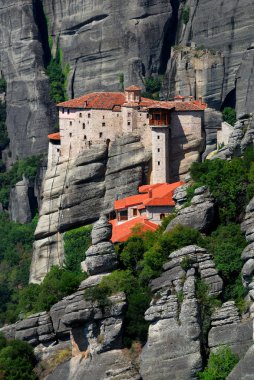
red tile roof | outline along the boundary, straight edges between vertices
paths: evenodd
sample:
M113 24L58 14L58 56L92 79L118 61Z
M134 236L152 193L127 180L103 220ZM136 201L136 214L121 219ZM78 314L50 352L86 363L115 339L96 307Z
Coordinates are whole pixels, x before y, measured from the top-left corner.
M115 210L125 209L132 206L139 205L147 205L152 206L161 205L165 205L174 206L174 202L172 198L174 190L178 187L184 184L183 180L175 183L170 184L166 183L140 186L139 189L140 194L124 198L125 199L117 200L114 204ZM153 191L149 198L149 190ZM164 200L159 201L160 198Z
M109 222L112 224L113 229L112 230L112 236L111 240L113 243L120 242L124 242L130 237L133 235L133 230L132 232L133 227L139 225L142 232L148 231L148 230L152 231L156 231L158 227L158 225L154 223L149 221L146 217L138 217L131 219L128 221L118 224L116 219Z
M162 108L171 109L175 108L176 111L198 111L203 110L208 106L204 103L200 103L200 101L158 101L142 97L140 103L136 102L126 103L126 99L124 93L120 92L95 92L88 94L84 95L78 98L73 99L58 104L57 107L88 109L104 109L118 111L122 108L119 108L124 105L129 106L136 107L138 106L145 109L148 108ZM125 90L127 90L132 87L139 88L135 86L131 86Z
M62 107L70 108L95 109L107 109L111 110L117 106L121 106L126 100L124 93L118 92L97 92L93 93L87 94L78 98L63 102L58 104L57 106Z
M60 134L58 131L57 133L53 133L48 135L48 138L51 140L55 140L60 141Z
M126 88L125 87L125 91L141 91L141 87L133 85L131 86L130 86Z

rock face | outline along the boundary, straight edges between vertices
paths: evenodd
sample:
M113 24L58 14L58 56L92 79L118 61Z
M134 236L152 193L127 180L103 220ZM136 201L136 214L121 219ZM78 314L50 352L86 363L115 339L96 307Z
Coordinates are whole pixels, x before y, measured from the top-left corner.
M86 252L86 260L81 263L82 268L90 275L95 275L109 272L118 268L118 261L117 256L115 252L113 243L109 240L112 235L112 225L108 221L108 219L103 215L99 220L99 221L94 224L91 236L92 236L92 244Z
M222 114L219 112L213 109L209 108L207 108L204 113L204 126L206 134L206 147L205 151L202 156L203 160L204 159L206 158L208 154L217 149L217 133L221 128L222 118Z
M44 71L44 65L43 58L44 54L41 42L41 36L35 21L35 2L31 0L4 0L1 2L0 17L0 39L1 43L0 62L0 67L1 73L7 81L7 92L6 96L7 112L7 118L6 122L10 141L10 150L12 154L12 160L41 153L46 152L48 147L47 134L54 121L52 110L52 106L49 97L49 83Z
M138 2L134 1L115 3L110 0L103 1L103 8L101 3L93 0L80 0L71 5L68 1L49 0L43 0L44 9L48 19L50 27L49 33L53 35L54 39L59 41L59 45L63 52L64 61L70 64L71 70L69 77L69 92L76 97L86 92L97 90L118 90L121 86L119 75L123 73L125 86L136 83L143 85L142 81L143 77L159 70L164 57L164 48L168 50L168 40L175 21L175 14L169 1Z
M196 372L202 369L201 347L200 338L201 331L199 309L198 303L195 293L195 281L199 270L202 279L210 285L210 293L217 295L222 291L222 281L218 274L210 257L206 252L206 250L196 246L188 246L174 252L170 256L171 260L164 265L164 271L160 277L152 281L151 286L154 296L149 308L145 314L145 319L150 322L148 340L141 354L141 362L140 371L143 380L151 380L156 379L167 380L170 372L170 379L179 379L183 380L196 379ZM185 271L181 266L181 261L187 257L190 259L190 268Z
M253 60L253 26L252 21L254 13L252 0L244 0L240 2L236 0L228 2L205 0L201 2L197 0L190 0L182 6L189 8L189 21L185 24L181 23L178 28L177 46L184 46L193 43L196 50L194 57L198 63L188 60L185 66L186 56L183 54L179 62L179 57L172 55L168 65L167 74L170 82L174 81L170 93L177 93L203 96L210 106L218 108L222 103L232 106L236 105L238 114L252 112L254 104L251 94L253 83L253 74L252 70ZM194 67L199 68L195 74ZM167 82L164 86L169 86Z
M242 360L239 361L239 362L229 375L226 380L251 380L253 379L254 369L254 360L253 362L254 354L254 346L252 345L247 352Z
M32 216L30 204L29 199L29 188L32 192L34 188L30 185L29 187L29 182L30 181L25 178L23 178L23 180L16 183L15 187L11 189L10 195L9 208L10 216L12 221L23 223L28 223L32 220Z
M202 232L210 231L209 230L213 224L215 216L215 206L214 201L208 189L204 186L195 190L194 196L191 201L191 205L188 207L183 207L179 210L177 215L169 224L166 229L166 231L170 231L173 227L179 224L184 226L191 227L195 228ZM180 198L179 200L181 205L183 200ZM175 199L177 202L178 200L176 197Z
M233 352L237 354L238 357L242 357L253 344L252 335L253 337L253 322L251 319L241 320L239 316L238 311L233 301L225 302L220 309L216 310L212 316L211 326L212 326L208 336L208 344L209 348L213 351L222 346L230 346Z
M108 213L113 210L113 204L116 194L123 197L135 194L140 184L146 181L151 153L145 150L138 136L132 135L127 135L116 140L109 148L105 145L98 145L82 153L75 161L67 161L61 162L55 167L46 172L42 194L43 198L38 225L35 234L33 260L30 273L30 281L36 283L42 280L52 265L63 264L63 244L62 233L79 225L89 224L99 218L101 212ZM100 250L97 246L97 252L89 252L89 256L99 255L96 260L102 259L101 250L105 248L107 253L110 254L109 242L105 244L103 239ZM96 242L96 231L92 239ZM109 231L105 230L106 236Z

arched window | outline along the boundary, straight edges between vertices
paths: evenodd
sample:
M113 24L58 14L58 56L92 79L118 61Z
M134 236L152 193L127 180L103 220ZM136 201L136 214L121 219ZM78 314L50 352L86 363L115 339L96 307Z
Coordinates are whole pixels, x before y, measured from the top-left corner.
M160 220L163 220L165 218L165 214L163 213L161 214L160 215Z

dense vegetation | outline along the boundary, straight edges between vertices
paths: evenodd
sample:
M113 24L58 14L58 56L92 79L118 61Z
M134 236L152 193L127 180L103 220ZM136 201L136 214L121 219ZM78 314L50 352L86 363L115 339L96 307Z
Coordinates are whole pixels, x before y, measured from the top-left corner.
M63 65L62 53L61 48L57 47L55 58L52 57L48 66L47 65L46 74L48 75L50 84L50 97L54 103L58 103L67 99L66 87L66 83L70 68L69 65Z
M152 76L154 77L149 77L145 79L145 92L142 93L142 96L148 98L154 99L156 100L160 100L159 94L161 87L162 82L161 77L157 76Z
M0 306L0 325L6 322L12 322L17 319L19 312L17 308L19 290L27 285L29 277L29 269L31 261L33 237L33 235L36 225L36 219L30 224L23 225L9 221L7 214L0 213L0 283L0 297L1 301Z
M229 107L225 107L222 112L223 118L223 120L227 122L228 123L233 126L235 124L236 120L236 110L233 108Z
M182 12L182 19L184 24L187 24L189 20L190 16L190 9L187 5L186 8L185 6Z
M6 103L0 101L0 151L2 151L8 145L9 141L6 124L5 122L6 120ZM0 82L0 86L1 88L1 84Z
M36 380L37 377L33 371L34 366L36 362L35 357L33 353L33 348L27 343L22 341L16 340L11 340L7 341L0 333L0 379L7 380Z
M222 347L215 353L211 353L209 358L207 367L203 371L199 373L199 378L203 380L225 380L239 360L235 354L231 350L229 347Z

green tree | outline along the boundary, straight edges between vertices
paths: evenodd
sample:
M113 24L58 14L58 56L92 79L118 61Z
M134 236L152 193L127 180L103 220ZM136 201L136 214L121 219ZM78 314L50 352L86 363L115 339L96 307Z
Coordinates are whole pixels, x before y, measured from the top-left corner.
M65 258L64 265L67 270L79 272L81 270L80 263L85 260L85 254L87 250L91 244L91 234L92 226L83 226L66 232L64 235L64 246Z
M235 124L236 120L236 112L234 108L229 107L225 107L222 112L223 118L223 120L227 122L228 123L233 126Z

